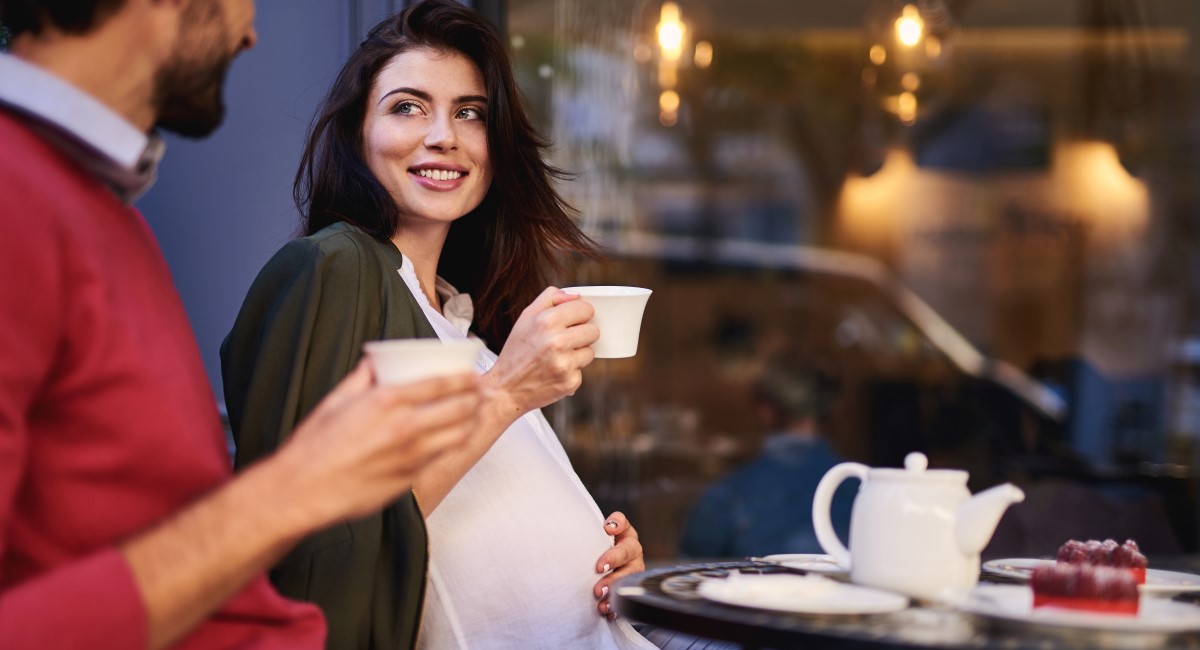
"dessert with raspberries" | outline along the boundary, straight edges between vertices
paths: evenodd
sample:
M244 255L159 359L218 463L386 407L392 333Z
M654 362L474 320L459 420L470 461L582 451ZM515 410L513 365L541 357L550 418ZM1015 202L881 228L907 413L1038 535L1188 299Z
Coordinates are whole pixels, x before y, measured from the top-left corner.
M1034 596L1033 608L1046 607L1057 607L1109 614L1136 615L1138 611L1139 597L1137 584L1129 571L1117 568L1087 564L1058 563L1036 568L1030 582Z
M1119 545L1112 538L1102 542L1095 540L1086 541L1070 540L1061 546L1057 555L1057 563L1076 565L1084 564L1117 568L1126 570L1132 574L1137 584L1144 584L1146 577L1147 559L1141 552L1136 542L1130 539Z

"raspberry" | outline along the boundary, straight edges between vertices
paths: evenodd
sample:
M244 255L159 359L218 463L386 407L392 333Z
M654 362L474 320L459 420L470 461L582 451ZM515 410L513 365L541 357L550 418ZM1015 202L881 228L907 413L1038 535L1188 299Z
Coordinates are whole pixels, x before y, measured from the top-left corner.
M1131 568L1136 568L1145 569L1148 565L1147 559L1141 552L1136 542L1132 540L1127 540L1120 548L1128 555L1127 566Z
M1057 563L1072 565L1089 565L1119 568L1130 572L1137 583L1143 583L1146 578L1147 560L1134 540L1127 540L1122 544L1118 544L1115 540L1107 539L1102 542L1097 540L1090 540L1083 542L1076 540L1069 540L1060 546L1056 558Z
M1059 548L1056 561L1077 564L1086 561L1087 557L1087 550L1083 542L1076 540L1069 540Z
M1109 555L1108 550L1103 543L1095 540L1090 540L1086 543L1087 555L1087 562L1091 564L1107 564Z

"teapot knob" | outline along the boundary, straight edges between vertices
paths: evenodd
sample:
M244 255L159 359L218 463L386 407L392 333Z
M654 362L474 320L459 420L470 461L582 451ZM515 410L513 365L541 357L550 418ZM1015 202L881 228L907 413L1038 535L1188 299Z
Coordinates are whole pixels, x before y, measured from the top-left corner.
M912 452L906 455L904 462L905 469L911 472L924 472L928 467L928 459L923 453L917 452Z

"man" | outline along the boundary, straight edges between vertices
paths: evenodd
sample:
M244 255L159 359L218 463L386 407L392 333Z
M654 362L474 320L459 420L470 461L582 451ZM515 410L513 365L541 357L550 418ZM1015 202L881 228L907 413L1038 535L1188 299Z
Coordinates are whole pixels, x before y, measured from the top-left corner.
M323 645L325 628L318 609L280 598L261 574L305 535L378 510L409 490L415 473L438 454L463 442L478 416L479 390L473 375L450 377L399 388L374 387L368 369L360 366L322 402L278 453L230 480L222 430L189 326L151 233L130 203L152 180L162 144L150 133L156 126L192 136L208 135L221 122L223 78L232 58L255 42L252 0L0 0L0 18L12 31L11 55L0 55L0 377L0 648L121 648L166 647L311 648Z
M826 472L842 460L824 437L829 412L837 392L836 381L791 352L774 355L754 384L753 398L758 414L770 432L758 456L708 488L689 514L681 539L681 555L696 558L717 558L759 556L786 553L821 553L812 522L812 501L817 485ZM830 512L835 529L846 540L855 489L844 486L836 492Z

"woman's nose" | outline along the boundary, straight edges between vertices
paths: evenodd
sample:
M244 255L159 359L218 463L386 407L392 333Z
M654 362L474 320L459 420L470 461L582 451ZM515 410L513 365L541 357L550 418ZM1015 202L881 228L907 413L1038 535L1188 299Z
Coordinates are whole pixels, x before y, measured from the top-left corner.
M456 136L454 128L453 120L443 117L432 120L425 139L425 147L432 149L442 151L450 150L455 148L456 140Z

